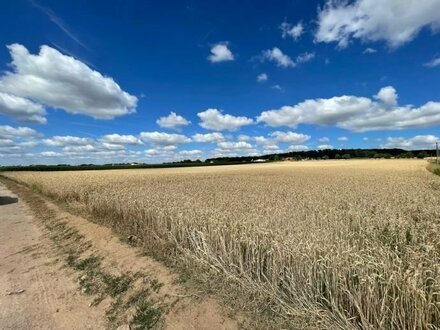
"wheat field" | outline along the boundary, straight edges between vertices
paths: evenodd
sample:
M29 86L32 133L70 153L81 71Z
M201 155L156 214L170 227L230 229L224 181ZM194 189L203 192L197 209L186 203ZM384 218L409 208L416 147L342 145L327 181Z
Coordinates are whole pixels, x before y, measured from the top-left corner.
M122 233L134 235L147 247L169 257L177 256L215 270L246 288L260 291L284 318L293 319L312 315L319 329L325 324L342 329L440 329L440 178L427 171L424 160L351 160L337 161L287 162L267 164L193 168L64 172L10 172L3 175L29 186L41 193L97 217L107 225Z

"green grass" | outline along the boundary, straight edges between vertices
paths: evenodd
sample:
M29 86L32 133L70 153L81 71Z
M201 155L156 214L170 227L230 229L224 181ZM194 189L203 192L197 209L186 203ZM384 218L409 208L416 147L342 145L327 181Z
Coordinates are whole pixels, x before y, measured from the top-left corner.
M427 165L427 169L433 173L437 175L440 175L440 164L436 164L435 162L431 162Z
M156 308L149 304L144 302L136 307L136 313L132 320L131 325L134 329L149 329L153 328L160 319L162 313L160 309Z

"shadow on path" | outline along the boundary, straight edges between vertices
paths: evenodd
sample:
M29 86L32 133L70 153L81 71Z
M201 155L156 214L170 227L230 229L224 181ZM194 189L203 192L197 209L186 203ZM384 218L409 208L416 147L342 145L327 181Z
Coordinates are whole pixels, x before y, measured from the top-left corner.
M6 205L16 203L18 202L18 198L14 197L6 196L0 196L0 205Z

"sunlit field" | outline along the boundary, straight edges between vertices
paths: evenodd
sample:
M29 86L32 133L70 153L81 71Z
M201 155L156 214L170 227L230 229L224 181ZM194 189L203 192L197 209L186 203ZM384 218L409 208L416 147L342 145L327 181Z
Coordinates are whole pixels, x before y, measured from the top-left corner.
M440 329L440 177L426 170L426 160L352 160L337 161L284 162L269 164L193 168L67 172L10 172L5 175L59 201L66 202L78 210L85 211L119 232L136 236L145 246L161 255L171 258L178 256L190 263L197 262L203 267L215 269L247 290L257 290L267 298L276 313L288 319L310 315L318 322L346 329Z

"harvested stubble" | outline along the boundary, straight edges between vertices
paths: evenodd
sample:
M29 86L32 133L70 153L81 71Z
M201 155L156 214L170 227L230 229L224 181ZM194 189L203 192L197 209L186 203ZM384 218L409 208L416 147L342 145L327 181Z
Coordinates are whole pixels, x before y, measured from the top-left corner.
M267 164L206 168L37 173L33 172L6 173L9 177L25 183L54 198L85 209L92 214L108 221L110 226L136 236L150 246L162 247L162 253L178 253L219 269L248 287L258 288L275 302L284 316L293 318L308 314L341 328L382 329L440 329L440 238L439 233L440 211L440 178L425 170L426 162L419 160L354 160Z

